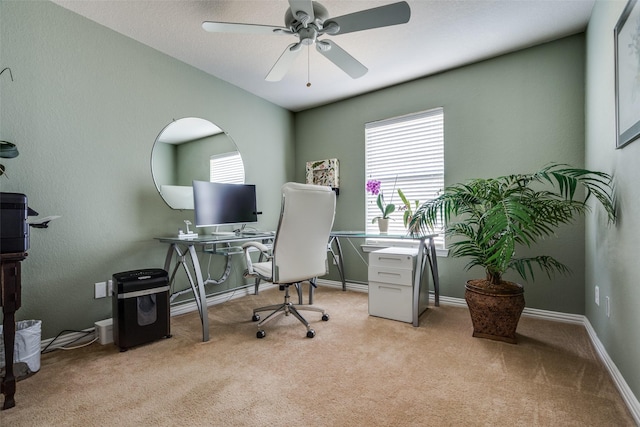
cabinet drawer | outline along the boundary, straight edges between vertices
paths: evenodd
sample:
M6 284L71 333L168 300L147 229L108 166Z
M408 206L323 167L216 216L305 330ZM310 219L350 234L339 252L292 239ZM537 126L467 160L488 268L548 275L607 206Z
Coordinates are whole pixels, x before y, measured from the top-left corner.
M369 255L369 262L370 266L383 267L387 267L413 270L415 263L417 253L417 249L409 248L390 247L371 252Z
M413 289L410 287L385 283L369 282L369 315L406 322L412 322L412 313Z
M370 265L368 271L368 279L369 283L374 282L396 284L396 285L413 286L413 270L409 269L404 269L385 267L379 267Z

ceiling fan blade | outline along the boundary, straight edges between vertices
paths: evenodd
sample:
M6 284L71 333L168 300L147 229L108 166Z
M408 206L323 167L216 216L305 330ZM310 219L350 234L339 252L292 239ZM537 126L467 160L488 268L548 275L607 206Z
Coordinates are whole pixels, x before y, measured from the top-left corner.
M340 29L336 32L327 32L327 34L332 35L349 33L364 30L407 23L410 20L411 12L409 5L404 1L361 11L329 19L324 23L325 27L334 22L339 25Z
M367 68L348 53L333 42L329 40L316 41L316 49L324 56L336 65L351 77L355 79L363 76L368 72Z
M297 17L297 12L303 12L309 16L309 22L313 22L315 18L313 8L313 4L311 0L289 0L289 4L291 9L291 11L294 17Z
M286 74L292 66L294 61L302 49L301 50L302 45L299 43L295 43L288 46L276 62L269 72L265 78L266 81L272 81L270 82L280 81Z
M202 23L202 27L205 31L212 32L234 33L257 34L290 34L290 32L287 28L283 27L263 25L253 24L233 23L206 21Z

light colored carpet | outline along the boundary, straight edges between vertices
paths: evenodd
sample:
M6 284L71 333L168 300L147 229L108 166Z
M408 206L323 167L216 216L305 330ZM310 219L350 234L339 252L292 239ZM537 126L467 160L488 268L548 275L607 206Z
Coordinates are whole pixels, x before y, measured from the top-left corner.
M306 315L318 334L313 340L305 337L305 328L292 317L282 318L266 327L267 338L257 340L255 323L251 321L251 308L281 301L282 295L276 288L209 308L211 340L203 344L196 312L172 318L172 338L137 347L121 354L115 346L94 344L79 350L54 352L42 356L41 371L17 384L16 407L0 413L1 426L273 426L278 425L325 426L630 426L635 425L612 381L592 347L584 327L523 317L518 330L520 344L514 345L471 337L471 324L467 309L449 306L431 307L421 318L420 326L368 316L367 294L322 287L317 290L315 302L329 311L331 319L324 323L317 312Z

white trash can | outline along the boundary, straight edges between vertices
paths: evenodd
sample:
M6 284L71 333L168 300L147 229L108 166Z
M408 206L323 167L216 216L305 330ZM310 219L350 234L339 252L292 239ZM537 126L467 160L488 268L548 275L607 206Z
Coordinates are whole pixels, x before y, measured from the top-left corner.
M30 372L34 373L40 370L41 322L40 320L26 320L16 322L16 327L14 351L14 364L20 362L26 363ZM0 368L5 368L4 339L3 328L0 324Z

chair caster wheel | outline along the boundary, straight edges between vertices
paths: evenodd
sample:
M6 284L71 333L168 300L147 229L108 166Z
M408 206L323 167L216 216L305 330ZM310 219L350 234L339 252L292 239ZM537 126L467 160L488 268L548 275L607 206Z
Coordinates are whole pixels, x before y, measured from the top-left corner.
M258 321L260 320L260 316L257 314L253 314L252 319L252 321Z
M313 329L309 329L311 330L308 330L306 335L308 339L309 338L314 338L315 336L315 331Z
M325 314L322 315L322 321L328 321L329 319L329 315L325 313Z
M256 337L260 339L265 337L266 335L265 331L263 330L258 330L256 334Z

